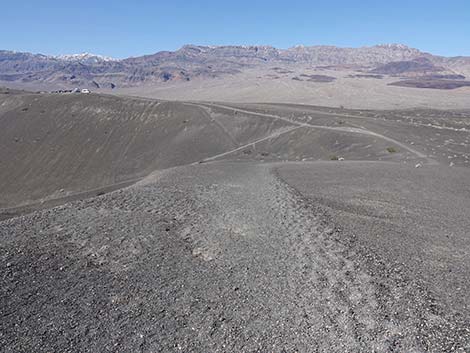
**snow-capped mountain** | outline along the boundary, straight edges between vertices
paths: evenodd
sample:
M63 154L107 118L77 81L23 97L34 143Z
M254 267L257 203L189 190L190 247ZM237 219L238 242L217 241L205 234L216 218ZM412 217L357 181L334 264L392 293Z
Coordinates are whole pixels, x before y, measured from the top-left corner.
M186 45L173 52L165 51L143 56L124 59L114 59L109 57L88 53L55 56L7 51L0 50L0 81L23 83L39 83L56 84L62 87L89 87L93 88L112 87L130 87L145 84L159 84L169 81L180 81L185 82L195 79L208 79L237 74L248 68L268 69L272 66L281 67L285 65L304 67L321 67L328 66L340 68L348 67L358 67L362 70L370 70L375 74L415 77L431 74L449 78L460 78L467 75L470 69L470 57L448 58L434 55L400 44L382 44L370 47L348 48L321 45L313 46L298 46L286 49L278 49L271 46L210 46Z
M87 64L91 64L103 62L107 62L118 61L118 60L111 57L104 56L90 53L81 53L79 54L70 54L55 56L54 58L61 60L63 60L73 62L79 62Z

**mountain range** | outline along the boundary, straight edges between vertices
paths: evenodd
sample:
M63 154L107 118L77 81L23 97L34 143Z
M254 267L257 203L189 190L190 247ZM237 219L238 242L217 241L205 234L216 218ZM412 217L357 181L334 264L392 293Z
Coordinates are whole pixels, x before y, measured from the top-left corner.
M369 47L353 48L343 48L332 46L297 46L287 49L278 49L271 46L208 46L186 45L175 51L162 51L154 54L123 59L117 59L88 53L54 56L0 50L0 79L4 85L13 84L18 85L25 84L46 86L56 88L82 87L111 89L158 85L170 82L184 82L200 79L208 79L237 74L249 69L266 68L272 69L276 72L288 72L291 67L298 67L356 71L366 76L373 75L386 75L404 78L463 80L470 72L470 57L446 57L434 55L400 44L384 44ZM321 78L319 82L329 82Z

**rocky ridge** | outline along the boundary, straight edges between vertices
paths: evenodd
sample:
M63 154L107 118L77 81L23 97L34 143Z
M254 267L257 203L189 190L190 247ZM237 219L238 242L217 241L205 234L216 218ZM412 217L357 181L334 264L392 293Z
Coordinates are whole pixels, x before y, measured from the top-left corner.
M470 66L470 58L466 57L447 58L433 55L401 44L385 44L368 47L354 48L343 48L332 46L297 46L287 49L278 49L271 46L208 46L186 45L175 51L163 51L153 54L119 60L87 53L71 55L55 56L7 51L0 51L0 81L31 84L46 84L58 87L86 86L96 88L135 87L133 86L158 84L173 81L188 81L199 78L207 79L240 73L247 69L268 67L278 65L286 66L327 67L347 67L359 70L372 70L397 63L407 63L412 73L416 71L414 66L408 63L427 63L435 71L457 75L461 73L460 68ZM423 67L417 66L417 74L421 73Z

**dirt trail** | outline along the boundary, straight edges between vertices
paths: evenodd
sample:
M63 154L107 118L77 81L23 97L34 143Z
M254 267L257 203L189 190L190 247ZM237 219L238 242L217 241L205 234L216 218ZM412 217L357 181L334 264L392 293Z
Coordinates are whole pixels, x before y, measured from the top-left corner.
M363 128L355 127L336 127L319 125L296 121L295 119L291 119L277 115L265 113L261 113L243 109L235 108L227 105L203 103L198 105L203 106L211 106L234 111L246 114L277 119L287 122L290 124L294 124L300 127L337 131L361 134L373 136L386 140L393 143L414 154L419 158L427 159L426 160L428 164L436 164L437 162L429 158L424 154L409 146L401 142L394 139L372 131ZM344 117L352 117L357 118L357 116L342 114L329 113L328 115Z
M339 232L322 212L279 180L268 166L251 163L212 163L157 172L131 187L96 198L69 204L0 223L1 252L0 267L7 269L0 281L1 316L0 343L8 351L41 351L240 352L266 351L331 352L408 352L443 351L464 345L446 332L447 321L434 310L430 299L399 274L376 269L367 262L374 256L339 241Z
M30 213L40 210L51 208L63 204L74 201L93 197L105 194L131 185L141 180L143 178L140 177L113 184L107 185L97 188L80 192L67 194L61 197L53 198L46 198L37 202L26 204L20 206L8 208L0 208L0 221Z
M251 146L255 146L256 144L267 140L276 138L282 135L293 131L302 127L298 126L295 126L293 127L286 128L280 131L277 131L267 136L257 140L228 151L223 153L218 154L204 159L201 161L206 162L212 161L231 154L244 149ZM192 164L197 164L201 162L196 162Z

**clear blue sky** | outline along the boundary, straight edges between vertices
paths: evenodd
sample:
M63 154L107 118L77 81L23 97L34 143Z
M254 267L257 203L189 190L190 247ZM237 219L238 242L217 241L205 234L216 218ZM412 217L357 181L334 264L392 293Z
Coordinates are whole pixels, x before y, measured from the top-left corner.
M219 45L226 44L264 44L285 48L300 44L310 45L323 44L353 47L381 43L401 43L440 55L470 55L470 0L416 0L376 0L274 1L239 0L230 2L206 0L194 1L170 0L166 1L72 0L48 0L42 1L0 0L0 49L56 54L91 52L120 58L153 53L162 50L174 50L185 44Z

